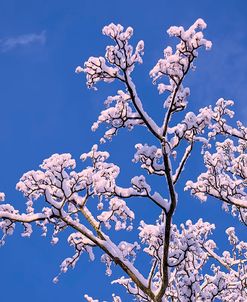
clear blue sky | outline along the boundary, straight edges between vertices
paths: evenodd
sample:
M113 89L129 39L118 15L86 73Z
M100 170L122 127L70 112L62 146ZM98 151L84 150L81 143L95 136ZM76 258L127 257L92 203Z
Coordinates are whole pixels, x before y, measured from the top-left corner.
M80 154L90 149L91 145L98 141L101 133L91 133L90 128L102 108L102 103L108 94L115 95L116 85L101 85L98 93L86 89L84 78L74 73L75 67L81 64L91 55L103 55L108 40L100 34L102 27L111 22L120 23L125 26L132 26L135 30L134 42L142 38L145 42L144 65L137 68L135 77L140 95L153 116L160 115L161 100L148 77L148 72L162 55L163 48L171 42L166 33L166 29L172 25L190 26L199 16L209 25L205 35L213 42L212 52L202 52L197 63L197 70L188 77L187 84L191 89L191 108L194 109L214 103L219 97L234 99L236 103L235 109L237 118L245 122L247 115L246 107L247 51L247 2L242 0L172 1L161 0L153 1L113 1L23 0L0 0L0 139L1 145L0 168L0 190L6 193L8 202L13 202L15 207L22 208L25 201L21 194L15 191L15 185L23 173L32 169L37 169L42 160L54 153L71 152L78 161ZM58 246L52 247L47 240L40 237L40 230L35 231L30 239L24 239L19 236L21 229L17 228L15 235L9 238L6 245L0 249L1 264L0 273L0 301L50 302L55 301L82 301L84 292L109 301L111 293L110 282L104 275L104 267L97 262L89 264L88 258L83 256L76 269L65 274L57 285L52 284L52 280L59 270L59 265L62 260L73 253L62 238ZM212 222L217 222L219 245L224 245L224 228L237 222L221 211L219 203L212 201L202 205L195 199L191 199L189 193L182 193L175 220L180 222L191 217L195 219L202 216ZM132 133L121 132L111 145L107 144L103 147L114 152L111 159L129 168L122 169L123 175L120 180L127 183L136 171L130 161L133 155L135 142L146 142L140 130ZM137 215L150 222L155 219L148 203L143 204ZM196 176L196 168L199 157L195 156L190 159L191 167L185 177ZM133 200L131 206L138 208ZM119 292L118 287L114 287L115 293ZM123 295L123 302L129 299Z

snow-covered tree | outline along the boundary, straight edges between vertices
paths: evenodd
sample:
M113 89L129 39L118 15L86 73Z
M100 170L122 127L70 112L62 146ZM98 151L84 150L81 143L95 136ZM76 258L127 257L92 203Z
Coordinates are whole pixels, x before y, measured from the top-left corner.
M81 155L81 161L87 162L84 169L76 171L76 161L68 154L54 154L40 165L40 170L32 170L22 176L16 187L27 199L26 213L21 213L10 204L0 203L0 227L3 233L1 244L5 243L7 236L13 234L16 223L22 224L24 229L22 236L30 236L34 225L42 229L42 235L46 236L49 227L53 227L52 244L57 244L59 233L66 229L70 231L67 243L74 248L74 255L64 260L60 267L61 271L54 281L58 281L60 274L75 266L81 255L86 252L91 260L101 261L106 267L107 276L115 275L114 271L116 265L122 269L122 275L114 277L112 282L124 287L134 300L159 302L172 301L247 301L247 243L240 240L232 226L225 231L229 241L229 250L219 254L216 243L210 238L216 226L200 219L195 223L189 220L179 226L172 223L180 194L178 185L190 155L199 149L195 145L201 145L205 168L196 180L188 180L184 188L204 202L209 196L221 202L224 210L229 211L243 224L247 225L247 197L246 193L247 159L247 128L240 122L229 121L235 116L232 110L233 101L221 98L212 106L201 108L197 114L187 110L190 88L184 86L184 80L189 71L195 68L195 61L201 48L211 49L212 43L202 35L207 23L199 18L189 29L173 26L167 30L169 35L179 39L175 49L169 46L164 49L163 56L149 73L159 93L164 95L164 117L161 125L146 112L131 76L137 64L141 64L144 51L144 42L140 40L134 48L129 42L134 32L130 26L126 30L120 25L111 24L103 28L103 33L112 40L113 45L108 46L104 57L90 57L82 67L77 67L76 73L86 73L87 87L95 89L99 81L110 83L117 80L120 88L115 96L110 96L105 100L106 109L101 112L97 120L92 126L93 131L97 130L101 124L106 124L107 129L100 141L102 143L114 139L122 127L130 130L141 125L156 141L156 145L149 145L142 142L136 144L133 161L139 163L145 174L160 177L166 185L166 192L158 192L151 188L144 175L133 176L128 187L120 186L117 179L121 169L109 160L109 153L94 145L90 151ZM154 217L152 225L143 221L135 221L135 215L128 202L130 198L140 199L147 198L160 212L159 217ZM142 272L137 260L144 254L150 259L146 261L145 270L149 264L148 274ZM118 242L113 237L111 227L116 231L126 231L126 240ZM134 242L128 242L128 232L134 230L139 236ZM36 199L41 199L45 207L40 211L35 209ZM99 248L102 252L101 259L95 259L94 250ZM85 294L85 301L100 301ZM113 294L112 301L121 302L120 296ZM4 201L5 197L4 193L0 193L0 200Z

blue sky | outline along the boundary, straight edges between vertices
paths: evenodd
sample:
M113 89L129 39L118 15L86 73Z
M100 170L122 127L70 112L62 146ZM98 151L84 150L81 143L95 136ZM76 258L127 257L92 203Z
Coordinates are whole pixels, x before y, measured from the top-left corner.
M120 23L125 26L131 26L135 29L134 42L142 38L145 42L144 65L138 67L134 76L141 97L153 116L161 117L162 98L158 95L148 76L148 72L162 55L162 51L165 46L174 43L166 34L167 28L172 25L190 26L200 16L208 25L206 37L214 42L211 52L202 51L196 64L198 69L189 76L186 83L191 89L191 108L195 110L223 97L235 100L236 104L235 108L237 118L245 122L247 116L246 105L247 51L247 2L238 0L212 1L168 1L164 0L150 1L134 1L126 0L122 2L111 1L22 0L0 0L0 133L1 150L0 165L0 190L6 193L8 202L12 202L18 208L23 208L25 200L15 189L15 185L23 173L32 169L37 169L42 160L54 153L70 152L78 161L80 154L89 150L92 144L98 141L101 133L91 133L90 128L98 113L103 108L102 103L107 96L115 94L117 85L101 85L97 92L87 90L84 77L74 74L75 67L81 64L91 55L103 55L108 40L100 34L102 27L111 22ZM54 300L67 301L82 301L84 292L108 301L111 294L110 281L104 275L104 267L95 262L89 264L87 257L83 257L74 271L69 272L62 276L60 281L56 286L51 281L58 272L60 262L74 252L63 241L53 248L48 241L39 236L40 232L36 231L30 239L24 239L19 236L20 228L15 235L8 239L6 246L0 249L1 264L0 275L0 291L1 301L50 302ZM188 193L182 193L175 220L180 222L191 217L195 219L202 216L212 222L217 221L219 245L224 245L223 234L225 227L238 222L221 211L219 204L213 201L201 205L196 199L191 199ZM133 156L135 142L145 143L142 130L137 130L132 133L122 131L113 142L102 147L113 152L111 159L124 167L120 181L127 184L136 169L130 161ZM137 210L137 217L143 217L148 221L155 220L155 213L146 202L141 211L134 201L130 204ZM195 155L190 162L192 166L184 178L196 176L195 164L201 160ZM156 184L161 188L163 184Z

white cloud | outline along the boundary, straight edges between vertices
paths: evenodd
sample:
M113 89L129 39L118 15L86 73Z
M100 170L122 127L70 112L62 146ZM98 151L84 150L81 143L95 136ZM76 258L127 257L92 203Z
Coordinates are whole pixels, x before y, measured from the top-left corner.
M17 47L21 47L26 46L32 44L39 44L44 45L46 41L46 33L47 32L43 31L42 32L38 34L36 33L25 34L14 37L12 37L4 39L0 39L0 49L2 52L6 52L11 50Z

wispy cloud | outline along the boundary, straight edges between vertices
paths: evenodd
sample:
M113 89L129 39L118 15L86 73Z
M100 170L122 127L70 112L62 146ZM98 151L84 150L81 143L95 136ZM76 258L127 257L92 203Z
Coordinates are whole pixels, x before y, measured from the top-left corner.
M15 37L11 37L4 39L0 39L0 48L1 52L6 52L14 49L18 47L22 47L27 46L31 44L39 44L44 45L46 41L46 33L47 32L43 31L42 32L38 34L36 33L32 33L20 35Z

